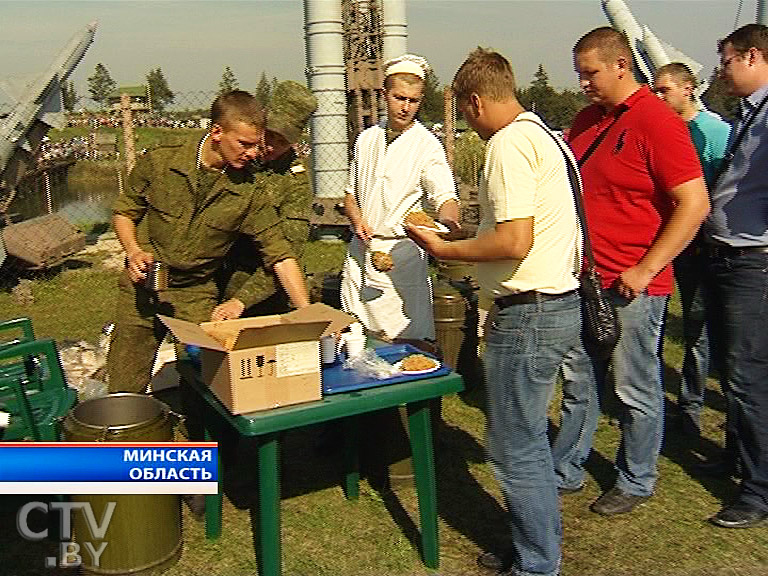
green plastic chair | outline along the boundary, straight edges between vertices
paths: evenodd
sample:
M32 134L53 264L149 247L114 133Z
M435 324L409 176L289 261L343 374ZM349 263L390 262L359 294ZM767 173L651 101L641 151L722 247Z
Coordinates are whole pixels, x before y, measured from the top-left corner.
M35 340L34 332L31 320L24 317L0 322L0 351L8 349L25 342L30 342ZM26 357L20 362L8 362L0 364L0 378L7 376L17 376L35 369L34 361L32 357Z
M0 349L0 363L4 363L21 360L22 365L27 357L37 359L36 369L18 374L0 376L0 411L10 413L10 423L8 427L0 430L0 440L12 440L59 441L59 420L65 416L75 403L77 398L76 390L67 386L55 342L50 339L41 339Z
M13 331L14 332L21 331L21 334L12 340L4 340L0 343L0 347L3 347L7 344L19 343L25 341L30 341L34 340L34 332L31 320L25 317L0 322L0 333Z

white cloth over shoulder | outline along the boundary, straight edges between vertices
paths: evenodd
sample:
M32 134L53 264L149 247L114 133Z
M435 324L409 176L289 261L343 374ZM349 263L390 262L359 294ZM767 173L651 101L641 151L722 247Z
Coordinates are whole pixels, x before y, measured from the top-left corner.
M368 330L382 333L389 338L434 339L431 286L427 277L427 256L415 243L406 238L402 223L409 212L424 209L425 201L437 210L447 200L458 200L452 174L440 142L420 123L416 122L387 146L385 128L380 126L369 127L357 139L346 193L354 195L364 220L377 238L367 248L356 238L350 245L343 271L341 296L343 309L357 316ZM382 273L372 268L370 255L373 250L390 253L395 265L390 272Z

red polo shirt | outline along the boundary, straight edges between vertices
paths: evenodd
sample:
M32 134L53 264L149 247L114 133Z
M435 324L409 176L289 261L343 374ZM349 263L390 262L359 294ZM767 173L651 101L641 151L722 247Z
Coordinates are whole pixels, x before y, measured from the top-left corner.
M597 266L605 287L609 287L623 271L637 264L651 246L670 215L673 202L666 192L679 185L702 176L700 164L686 124L661 100L651 93L648 87L644 85L607 115L599 105L592 105L582 110L575 119L569 133L569 142L578 160L600 133L610 126L609 132L581 168L584 190L584 201L590 237ZM667 265L650 283L647 290L650 295L669 295L673 288L672 265ZM623 110L615 124L611 125L619 110Z

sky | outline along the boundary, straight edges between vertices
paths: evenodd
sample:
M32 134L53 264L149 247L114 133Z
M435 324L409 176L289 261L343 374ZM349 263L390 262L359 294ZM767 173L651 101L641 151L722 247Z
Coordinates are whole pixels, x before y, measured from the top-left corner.
M93 19L99 22L95 40L72 76L78 95L87 96L87 80L98 62L104 64L118 85L140 84L149 70L160 67L174 92L216 91L225 66L231 67L242 89L254 90L262 73L283 80L305 81L303 0L224 0L146 1L124 0L101 1L40 0L0 1L0 77L26 77L44 71L71 37ZM577 38L594 27L608 25L599 0L407 0L408 50L428 58L442 84L448 83L467 53L479 45L496 49L510 59L520 86L529 84L539 64L543 65L552 85L558 88L577 88L570 51ZM626 0L639 24L649 26L657 36L703 64L703 73L708 76L717 63L716 42L737 26L755 21L756 0Z

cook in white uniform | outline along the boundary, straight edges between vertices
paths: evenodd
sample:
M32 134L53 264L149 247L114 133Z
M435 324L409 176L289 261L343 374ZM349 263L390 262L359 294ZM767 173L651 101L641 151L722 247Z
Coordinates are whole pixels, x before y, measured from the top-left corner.
M438 211L438 219L453 230L459 228L459 206L453 176L442 145L415 117L423 97L424 79L430 66L420 56L406 55L386 62L384 93L387 106L387 122L366 129L357 137L345 200L345 208L354 232L343 267L341 297L343 310L356 316L370 332L390 339L435 340L431 286L427 273L427 254L406 236L402 223L409 212L424 210L426 202ZM384 272L373 269L370 254L376 251L389 253L395 263L391 270Z

